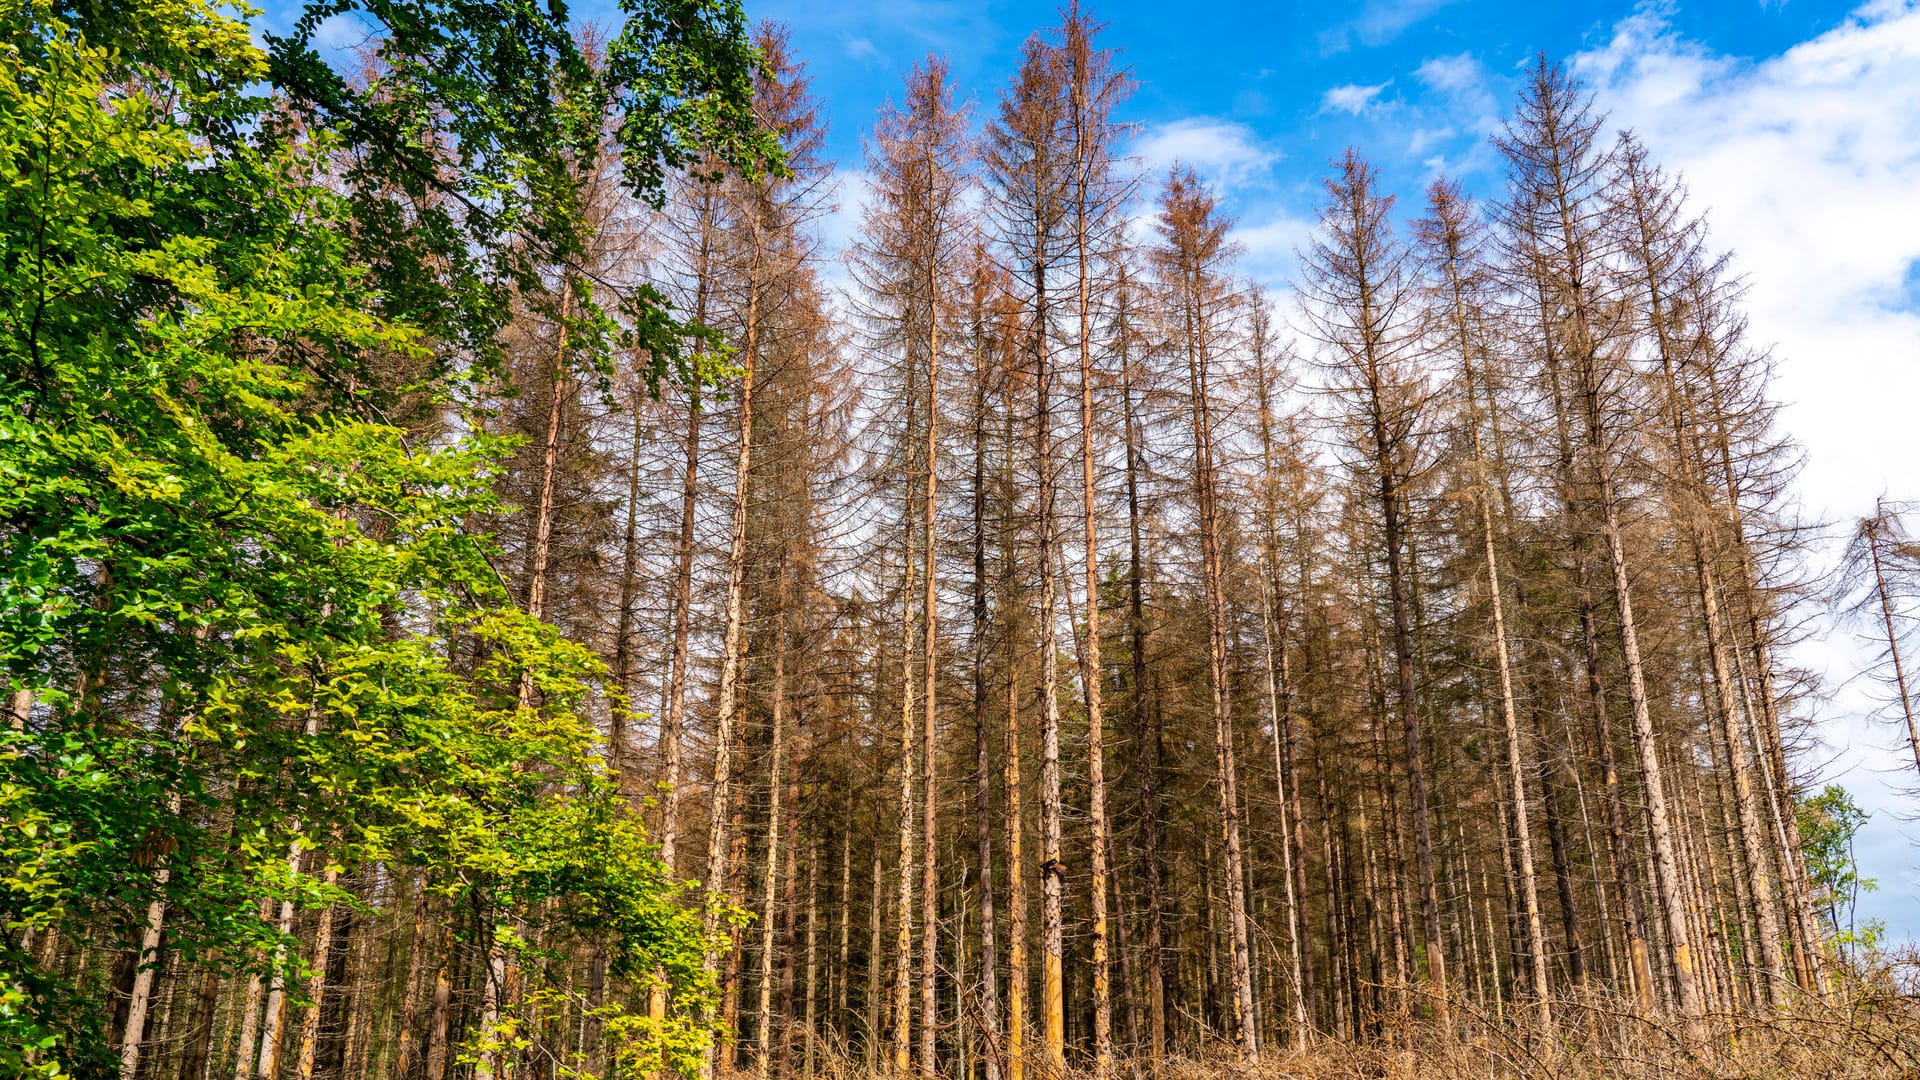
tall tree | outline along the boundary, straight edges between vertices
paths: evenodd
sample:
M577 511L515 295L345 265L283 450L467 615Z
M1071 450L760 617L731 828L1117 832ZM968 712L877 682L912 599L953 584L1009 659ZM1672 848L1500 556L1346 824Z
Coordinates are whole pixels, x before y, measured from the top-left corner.
M1509 196L1501 210L1522 257L1538 269L1548 303L1560 313L1553 328L1567 363L1568 403L1581 429L1580 458L1590 489L1610 584L1631 719L1630 730L1643 784L1652 845L1653 874L1679 1006L1685 1016L1698 1018L1704 1007L1665 777L1650 706L1623 531L1619 464L1623 381L1620 351L1625 331L1615 299L1618 283L1603 262L1612 245L1608 208L1601 195L1613 162L1598 140L1600 122L1585 91L1561 67L1541 58L1533 69L1520 106L1496 140L1509 168Z
M1058 612L1057 523L1053 433L1055 285L1048 282L1069 246L1062 238L1072 157L1070 147L1062 145L1062 98L1066 70L1057 48L1037 36L1024 43L1019 73L1001 98L998 117L989 125L983 158L990 181L991 211L1024 293L1026 346L1033 380L1032 460L1035 476L1039 607L1036 626L1039 652L1038 701L1041 722L1039 760L1042 986L1040 1002L1045 1060L1051 1074L1065 1069L1064 939L1060 725L1057 624Z
M1389 601L1394 670L1394 706L1401 727L1413 817L1415 861L1425 935L1425 959L1433 1009L1443 1028L1449 1023L1446 943L1442 930L1427 768L1416 682L1412 586L1407 537L1411 484L1421 466L1419 444L1432 394L1418 360L1423 317L1409 250L1395 235L1388 217L1394 199L1378 191L1377 171L1349 150L1326 183L1327 201L1320 213L1321 237L1315 240L1303 269L1307 316L1315 338L1327 348L1331 390L1350 408L1355 472L1365 474L1374 489Z
M1532 993L1543 1024L1551 1023L1546 946L1542 924L1525 775L1524 751L1519 727L1496 535L1494 501L1482 439L1476 355L1485 348L1481 322L1486 274L1480 263L1474 210L1455 184L1441 178L1428 187L1428 216L1415 225L1436 294L1433 301L1443 337L1460 357L1460 388L1464 393L1474 488L1472 498L1477 507L1507 757L1509 792L1520 888L1521 912L1526 931Z
M1171 347L1184 360L1188 373L1194 492L1202 554L1209 683L1215 747L1215 776L1224 859L1224 889L1228 902L1232 1037L1240 1053L1257 1057L1251 950L1231 698L1226 568L1222 551L1223 507L1212 382L1236 298L1224 273L1225 264L1237 252L1227 237L1231 222L1217 212L1215 199L1190 169L1175 168L1163 187L1155 226L1160 242L1149 252L1162 286Z
M1075 267L1080 419L1084 600L1081 684L1086 709L1089 811L1094 836L1089 853L1094 1077L1105 1080L1113 1069L1112 1024L1108 905L1108 820L1105 760L1100 568L1094 371L1096 279L1127 187L1113 173L1114 144L1122 131L1111 115L1131 91L1130 79L1114 69L1113 51L1094 46L1099 27L1075 0L1067 10L1059 45L1066 69L1066 122L1070 136L1071 172L1066 198L1070 213Z

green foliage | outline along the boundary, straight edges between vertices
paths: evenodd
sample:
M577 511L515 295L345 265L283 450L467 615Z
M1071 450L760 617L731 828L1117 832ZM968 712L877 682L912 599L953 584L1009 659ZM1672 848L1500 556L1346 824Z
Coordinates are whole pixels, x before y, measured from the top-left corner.
M506 445L477 436L427 449L342 407L337 385L375 360L415 360L441 344L395 316L380 275L356 263L356 206L325 175L343 141L326 128L263 125L265 101L248 89L268 68L243 23L198 0L66 11L49 0L0 0L0 566L0 664L10 691L31 694L31 716L0 732L0 1072L83 1076L109 1074L102 1004L36 962L32 941L106 927L135 942L150 901L164 901L169 948L200 964L259 971L279 945L278 927L258 916L263 899L309 908L353 900L319 872L380 862L411 872L448 907L491 929L539 906L545 930L534 952L589 938L607 943L615 972L668 979L677 1008L638 1051L689 1065L707 1041L712 993L700 909L670 876L607 774L588 713L602 669L594 655L516 609L465 521L495 509L491 479ZM662 162L720 121L689 104L655 137ZM555 50L552 28L523 18L488 40L496 51ZM539 94L523 86L478 122L509 126ZM533 146L505 141L490 153L526 159ZM551 70L586 78L565 56Z
M313 0L289 36L269 35L273 84L300 113L318 118L342 138L356 258L378 273L384 307L449 345L444 361L466 360L488 373L512 298L545 295L551 318L568 322L581 369L592 370L615 350L652 357L651 379L711 380L699 362L716 344L711 335L674 317L664 296L645 285L594 297L573 274L590 237L579 177L596 168L605 143L617 146L627 191L657 205L668 173L694 166L753 175L783 168L779 145L753 119L752 76L758 62L738 0L621 0L622 27L609 41L577 35L564 3L535 0ZM378 40L362 80L348 80L314 49L313 37L323 22L340 16L371 26ZM551 296L561 278L571 282L565 302Z
M1815 904L1826 913L1837 941L1843 944L1873 945L1879 935L1873 923L1863 928L1844 925L1837 914L1843 906L1850 909L1858 892L1877 890L1877 881L1861 877L1853 850L1853 839L1869 817L1844 788L1831 783L1818 792L1799 798L1796 809L1808 873L1815 890Z

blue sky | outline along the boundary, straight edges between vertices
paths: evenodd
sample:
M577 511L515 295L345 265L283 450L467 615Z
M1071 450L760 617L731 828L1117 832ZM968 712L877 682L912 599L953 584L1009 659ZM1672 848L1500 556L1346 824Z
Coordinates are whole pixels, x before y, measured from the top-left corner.
M1566 4L1484 0L1387 0L1315 5L1201 4L1108 0L1093 7L1140 86L1123 117L1140 125L1131 149L1154 172L1180 159L1213 181L1239 225L1249 275L1282 291L1304 241L1327 162L1350 144L1380 167L1410 216L1427 179L1444 169L1482 197L1498 193L1498 171L1486 140L1512 102L1519 72L1540 51L1571 63L1617 126L1632 127L1662 163L1683 175L1722 245L1750 277L1752 334L1776 345L1783 424L1807 449L1798 494L1805 516L1840 533L1879 496L1920 499L1920 137L1920 0L1873 0L1862 7L1825 0L1684 0ZM843 207L822 225L830 243L844 242L856 221L862 134L909 67L932 51L948 56L958 85L984 117L1011 75L1021 40L1060 18L1051 0L828 2L810 0L746 0L750 17L785 22L830 120L829 153L845 171ZM1802 709L1815 715L1818 743L1805 760L1819 779L1842 782L1875 814L1859 841L1859 860L1882 889L1862 900L1861 916L1885 919L1894 937L1920 941L1920 826L1907 819L1920 812L1894 731L1869 721L1871 688L1854 677L1865 656L1852 631L1814 618L1791 660L1825 678L1826 696ZM591 0L574 7L581 18L606 17L613 4ZM265 22L283 26L295 4L271 2Z

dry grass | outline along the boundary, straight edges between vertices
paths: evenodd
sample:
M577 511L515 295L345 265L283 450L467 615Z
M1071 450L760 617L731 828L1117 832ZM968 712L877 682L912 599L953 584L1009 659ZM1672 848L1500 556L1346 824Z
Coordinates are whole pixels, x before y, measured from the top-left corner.
M1255 1063L1226 1052L1163 1061L1157 1071L1146 1060L1121 1061L1115 1074L1127 1080L1603 1080L1873 1080L1920 1077L1920 999L1911 990L1920 979L1920 957L1910 956L1834 992L1826 1001L1803 998L1772 1014L1715 1014L1691 1026L1678 1018L1642 1016L1619 999L1599 995L1555 1000L1553 1027L1543 1029L1531 1011L1510 1010L1503 1020L1465 1001L1454 1004L1452 1031L1443 1034L1431 1021L1404 1018L1382 1025L1376 1036L1358 1044L1321 1037L1309 1045L1270 1051ZM813 1080L886 1080L829 1045L815 1044ZM796 1048L790 1058L789 1076L804 1077L804 1055ZM1027 1068L1027 1080L1049 1080L1037 1061ZM1077 1067L1056 1080L1083 1080L1091 1074Z

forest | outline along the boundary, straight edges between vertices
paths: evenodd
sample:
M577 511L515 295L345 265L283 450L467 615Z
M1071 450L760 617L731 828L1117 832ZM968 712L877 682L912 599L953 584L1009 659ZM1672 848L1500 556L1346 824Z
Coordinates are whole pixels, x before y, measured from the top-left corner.
M1872 646L1888 724L1920 781L1920 741L1904 654L1920 602L1920 546L1895 502L1854 523L1835 567L1794 499L1801 448L1779 424L1770 345L1747 333L1745 283L1684 188L1561 62L1540 54L1492 140L1504 184L1478 192L1443 176L1403 204L1357 147L1318 168L1318 221L1286 291L1254 284L1219 192L1190 167L1151 172L1130 154L1135 72L1077 2L1024 42L1005 86L959 86L941 56L925 57L863 128L858 187L825 154L826 115L787 32L727 0L623 0L605 25L534 0L313 0L285 35L213 0L0 0L0 664L0 1077L148 1080L1312 1077L1911 1076L1920 1071L1920 961L1849 919L1861 809L1808 765L1827 697L1792 657L1809 609L1844 609ZM352 54L326 49L327 21L346 14L375 30ZM853 239L829 243L827 220L857 210Z

